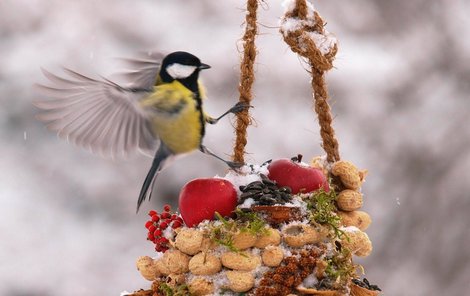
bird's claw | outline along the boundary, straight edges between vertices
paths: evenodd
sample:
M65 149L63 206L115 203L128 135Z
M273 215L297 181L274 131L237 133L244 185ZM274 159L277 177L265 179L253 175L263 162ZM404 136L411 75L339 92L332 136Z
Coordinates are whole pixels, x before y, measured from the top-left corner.
M241 162L226 161L226 162L230 169L235 170L233 171L237 171L246 164L243 163Z
M241 102L237 102L230 110L230 112L236 114L243 111L253 107L249 103Z

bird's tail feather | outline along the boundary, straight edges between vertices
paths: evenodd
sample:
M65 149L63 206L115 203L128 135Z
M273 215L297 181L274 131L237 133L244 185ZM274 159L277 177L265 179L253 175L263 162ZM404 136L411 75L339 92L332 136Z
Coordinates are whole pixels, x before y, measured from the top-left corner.
M150 200L154 185L156 179L159 173L163 168L165 162L172 154L166 146L162 142L159 148L156 153L150 169L146 177L140 192L137 204L136 212L138 212L141 205L146 199Z

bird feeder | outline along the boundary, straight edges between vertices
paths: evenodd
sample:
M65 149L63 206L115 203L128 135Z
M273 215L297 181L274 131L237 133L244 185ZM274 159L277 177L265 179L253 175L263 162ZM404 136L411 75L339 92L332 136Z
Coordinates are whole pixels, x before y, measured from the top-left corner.
M365 231L371 222L370 216L361 209L364 200L361 188L367 172L340 158L339 147L333 127L324 74L331 69L338 49L336 38L325 29L325 23L319 14L307 0L286 0L286 12L281 19L280 32L288 46L308 64L314 103L314 110L318 118L323 148L326 154L304 162L301 155L257 165L246 165L237 171L231 171L223 178L198 179L188 182L181 191L179 203L180 213L173 213L168 205L161 212L151 211L146 225L149 240L155 244L156 253L138 258L137 268L145 279L151 281L151 287L127 295L258 295L379 295L380 289L363 277L364 268L354 262L355 257L366 257L372 252L372 244ZM256 56L257 14L258 0L247 0L246 24L243 39L243 57L240 68L239 101L250 105L253 98L252 87L255 77L253 67ZM248 109L237 114L233 161L244 163L247 129L251 123Z

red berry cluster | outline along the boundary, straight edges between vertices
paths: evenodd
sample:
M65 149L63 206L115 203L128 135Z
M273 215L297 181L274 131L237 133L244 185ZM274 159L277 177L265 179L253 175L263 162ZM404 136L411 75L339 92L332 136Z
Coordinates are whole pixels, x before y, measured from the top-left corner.
M184 223L182 218L176 213L171 213L171 208L168 204L163 207L163 212L159 214L159 213L153 210L149 211L148 215L151 217L149 221L146 222L145 226L148 230L147 240L152 241L155 245L155 250L158 252L163 252L167 251L169 247L168 245L169 241L168 238L163 235L163 231L169 228L170 226L172 230L181 227Z

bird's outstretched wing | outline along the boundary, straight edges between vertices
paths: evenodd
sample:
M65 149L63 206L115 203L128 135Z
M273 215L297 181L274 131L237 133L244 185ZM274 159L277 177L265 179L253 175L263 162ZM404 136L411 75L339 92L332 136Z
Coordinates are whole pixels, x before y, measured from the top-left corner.
M125 83L129 83L127 86L129 87L143 89L151 89L156 83L156 79L158 74L160 70L161 62L164 57L163 53L157 52L145 52L134 58L119 58L119 60L123 62L123 66L126 68L124 71L114 74L112 77L113 80L116 79Z
M45 112L38 115L38 119L48 123L48 128L59 133L57 134L78 145L90 149L103 155L123 155L138 150L149 150L154 149L157 143L156 136L152 133L149 120L145 111L139 104L139 100L148 95L150 90L125 88L107 79L94 79L68 69L64 69L66 76L62 77L43 70L44 75L49 79L51 85L35 85L39 93L40 98L33 100L33 104Z

